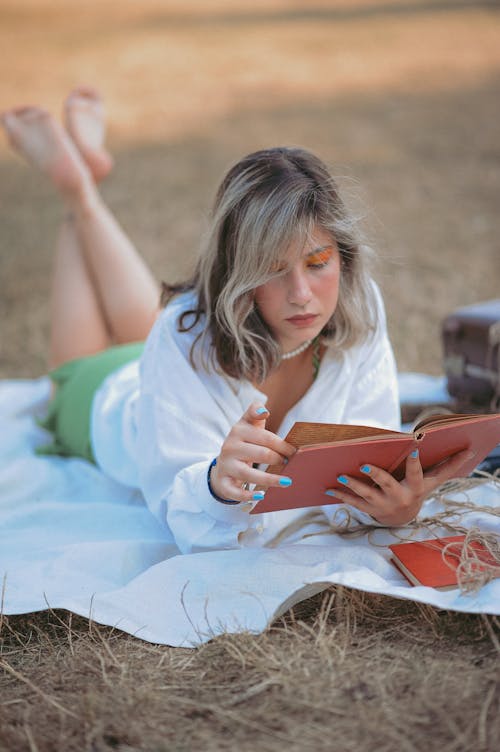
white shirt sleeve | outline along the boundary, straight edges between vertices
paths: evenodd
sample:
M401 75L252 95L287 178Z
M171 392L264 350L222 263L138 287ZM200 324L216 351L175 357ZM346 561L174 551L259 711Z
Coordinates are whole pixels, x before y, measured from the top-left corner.
M148 339L141 363L141 387L137 407L137 439L136 460L138 465L140 486L150 510L162 522L166 521L180 550L185 553L208 549L238 547L238 534L250 526L250 516L237 505L225 505L213 498L208 489L207 473L210 462L219 454L221 446L234 421L232 412L225 413L206 387L203 377L190 366L188 354L179 348L178 337L183 336L189 346L193 337L173 333L170 311L168 316L161 316Z

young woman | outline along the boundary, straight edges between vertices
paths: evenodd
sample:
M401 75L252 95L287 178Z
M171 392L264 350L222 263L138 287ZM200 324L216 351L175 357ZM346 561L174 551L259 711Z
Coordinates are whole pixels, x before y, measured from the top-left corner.
M217 192L210 231L205 238L192 279L183 285L165 287L166 308L158 312L159 289L148 268L101 200L95 184L109 172L113 163L103 146L104 125L101 100L93 90L79 89L71 94L65 106L65 129L39 108L23 108L4 113L1 119L13 146L49 178L68 210L59 235L55 258L50 355L56 392L45 425L54 432L54 444L45 451L84 456L121 483L139 488L152 512L169 526L182 552L242 545L263 545L302 512L298 511L248 516L251 506L270 486L289 487L290 478L264 472L263 466L291 457L295 449L282 439L296 420L367 424L398 428L399 416L396 375L380 294L367 272L367 251L360 243L332 176L319 158L300 148L274 148L250 154L229 170ZM467 455L462 452L424 475L417 454L407 457L405 480L398 482L382 469L363 465L368 481L339 476L345 488L335 494L358 514L385 525L402 525L415 517L429 492L459 470ZM330 517L337 507L327 506L323 511Z

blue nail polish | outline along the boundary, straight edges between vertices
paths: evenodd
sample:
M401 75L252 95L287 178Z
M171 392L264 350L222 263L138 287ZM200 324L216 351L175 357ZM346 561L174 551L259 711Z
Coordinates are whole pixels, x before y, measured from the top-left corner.
M284 476L286 477L281 477L279 481L279 485L283 487L290 487L288 486L292 485L292 479L288 477Z
M371 472L371 468L370 466L365 464L366 465L362 465L360 469L362 473L368 474Z
M265 493L261 491L260 491L253 493L252 499L255 501L259 501L265 498Z
M268 411L265 407L260 407L256 409L256 413L259 415L265 414L269 412Z
M419 451L417 448L410 453L410 457L414 459L418 457L419 453Z
M331 489L327 489L324 494L332 497L334 497L336 496L335 492Z
M347 477L343 475L339 475L337 478L338 481L343 484L346 485L348 484L348 479Z

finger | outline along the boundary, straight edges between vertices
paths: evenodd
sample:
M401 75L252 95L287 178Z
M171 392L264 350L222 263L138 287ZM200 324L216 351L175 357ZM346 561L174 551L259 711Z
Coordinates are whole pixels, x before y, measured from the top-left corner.
M373 465L368 464L364 464L360 467L360 471L368 477L382 490L387 494L396 494L399 490L400 487L398 482L390 473L383 469Z
M423 490L423 480L424 476L422 467L419 456L419 449L415 449L408 455L405 466L405 480L409 489L416 494L421 494Z
M235 478L230 476L224 468L222 467L223 463L220 456L211 464L208 473L208 485L210 493L214 496L216 501L224 503L248 501L251 499L252 495L248 488L244 486L243 482L239 481Z
M325 492L325 496L332 498L342 503L350 505L371 516L373 516L374 507L366 500L346 490L337 488L333 489L327 489Z
M254 400L249 406L241 418L242 421L259 428L265 428L266 421L270 414L267 408L260 402Z
M224 476L234 479L238 485L242 485L246 483L254 484L260 488L266 489L272 487L280 487L285 489L292 485L292 479L285 475L280 475L266 472L255 468L239 460L231 459L225 463L223 468Z
M282 465L284 460L283 455L268 447L245 442L234 448L232 452L238 459L252 464L275 465Z
M243 485L236 480L226 477L221 480L218 490L218 494L223 500L247 503L255 502L263 499L265 494L262 492L254 491L244 488Z
M271 431L264 428L258 428L247 423L241 423L236 425L233 433L238 439L249 444L259 445L273 450L284 457L289 458L296 452L296 447L288 443Z
M437 482L441 483L453 477L459 476L462 465L474 457L474 452L470 451L470 449L465 449L453 455L448 459L423 474L425 479L432 479Z
M351 476L343 475L339 475L336 480L342 484L344 488L348 488L352 493L368 502L373 504L380 501L381 493L376 487Z
M212 466L209 485L212 495L216 495L216 500L229 503L234 502L242 502L246 503L255 502L263 499L265 495L263 491L249 489L249 484L243 481L241 478L232 476L222 470L218 461L215 466ZM245 511L249 511L250 507L245 507ZM214 478L216 472L220 474ZM246 466L243 463L243 471Z
M245 503L254 502L264 498L264 492L259 492L249 489L240 483L239 480L229 478L225 478L221 484L221 488L223 491L223 498L238 501Z

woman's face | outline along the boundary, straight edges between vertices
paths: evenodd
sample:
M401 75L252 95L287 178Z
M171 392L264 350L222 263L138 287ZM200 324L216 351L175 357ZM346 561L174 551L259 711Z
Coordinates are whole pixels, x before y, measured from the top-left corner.
M287 255L292 260L284 273L256 288L254 300L258 310L279 343L284 353L291 351L320 332L334 313L338 301L340 269L340 254L336 243L329 233L317 226L306 242L299 258L297 244L292 244Z

